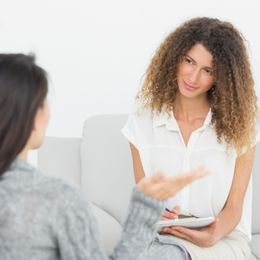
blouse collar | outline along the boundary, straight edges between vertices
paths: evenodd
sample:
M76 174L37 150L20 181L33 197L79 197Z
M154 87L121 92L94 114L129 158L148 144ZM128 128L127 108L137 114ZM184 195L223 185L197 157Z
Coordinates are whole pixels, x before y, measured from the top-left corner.
M153 118L153 128L159 127L165 125L166 127L166 129L174 131L179 131L179 128L178 123L173 113L169 113L165 111L158 114L154 113ZM209 111L206 117L202 126L198 129L196 131L204 130L207 127L213 127L211 123L212 115L211 109L209 109Z

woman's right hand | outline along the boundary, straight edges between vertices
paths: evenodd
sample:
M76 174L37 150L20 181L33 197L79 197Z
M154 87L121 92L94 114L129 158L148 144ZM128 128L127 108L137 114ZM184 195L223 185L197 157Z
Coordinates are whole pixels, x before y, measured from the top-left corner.
M170 209L165 209L160 219L161 220L177 219L179 214L180 214L181 208L180 210L180 206L175 206L175 207L169 210Z
M205 176L210 172L203 167L199 167L189 172L169 177L167 177L161 172L159 172L151 176L143 178L137 185L141 191L150 196L156 199L160 200L164 200L169 198L175 196L177 192L193 181Z

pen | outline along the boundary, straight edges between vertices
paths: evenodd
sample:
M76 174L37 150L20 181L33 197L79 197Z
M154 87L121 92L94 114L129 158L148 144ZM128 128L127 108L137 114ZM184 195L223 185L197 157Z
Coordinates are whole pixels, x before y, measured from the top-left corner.
M189 213L187 214L185 214L181 213L183 214L179 214L177 215L178 214L174 211L172 211L166 207L165 210L166 211L170 213L176 214L177 217L178 218L182 219L183 218L190 218L191 217L198 218L198 217L193 215Z

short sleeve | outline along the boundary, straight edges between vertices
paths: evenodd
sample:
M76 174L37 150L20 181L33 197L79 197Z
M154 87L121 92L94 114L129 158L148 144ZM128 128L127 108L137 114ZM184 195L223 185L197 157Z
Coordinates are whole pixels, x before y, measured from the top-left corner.
M135 117L133 114L130 114L126 123L123 127L121 131L125 137L126 137L128 141L134 145L138 150L139 146L139 145L137 141L137 130L136 126Z

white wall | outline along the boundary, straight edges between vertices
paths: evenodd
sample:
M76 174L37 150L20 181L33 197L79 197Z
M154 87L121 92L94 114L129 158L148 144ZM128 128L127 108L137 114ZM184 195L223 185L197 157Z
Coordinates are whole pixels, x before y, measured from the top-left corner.
M51 79L51 95L52 117L47 135L56 136L81 136L81 131L84 119L94 114L103 113L110 113L131 112L134 97L140 85L141 78L155 50L166 35L184 20L197 16L212 16L231 21L241 30L248 40L256 84L260 84L260 74L256 72L260 65L260 36L257 24L260 24L260 0L245 1L229 0L211 1L207 0L185 1L161 0L133 0L129 1L117 0L84 0L44 0L40 1L34 0L0 0L0 52L36 52L38 59L38 63L48 71Z

